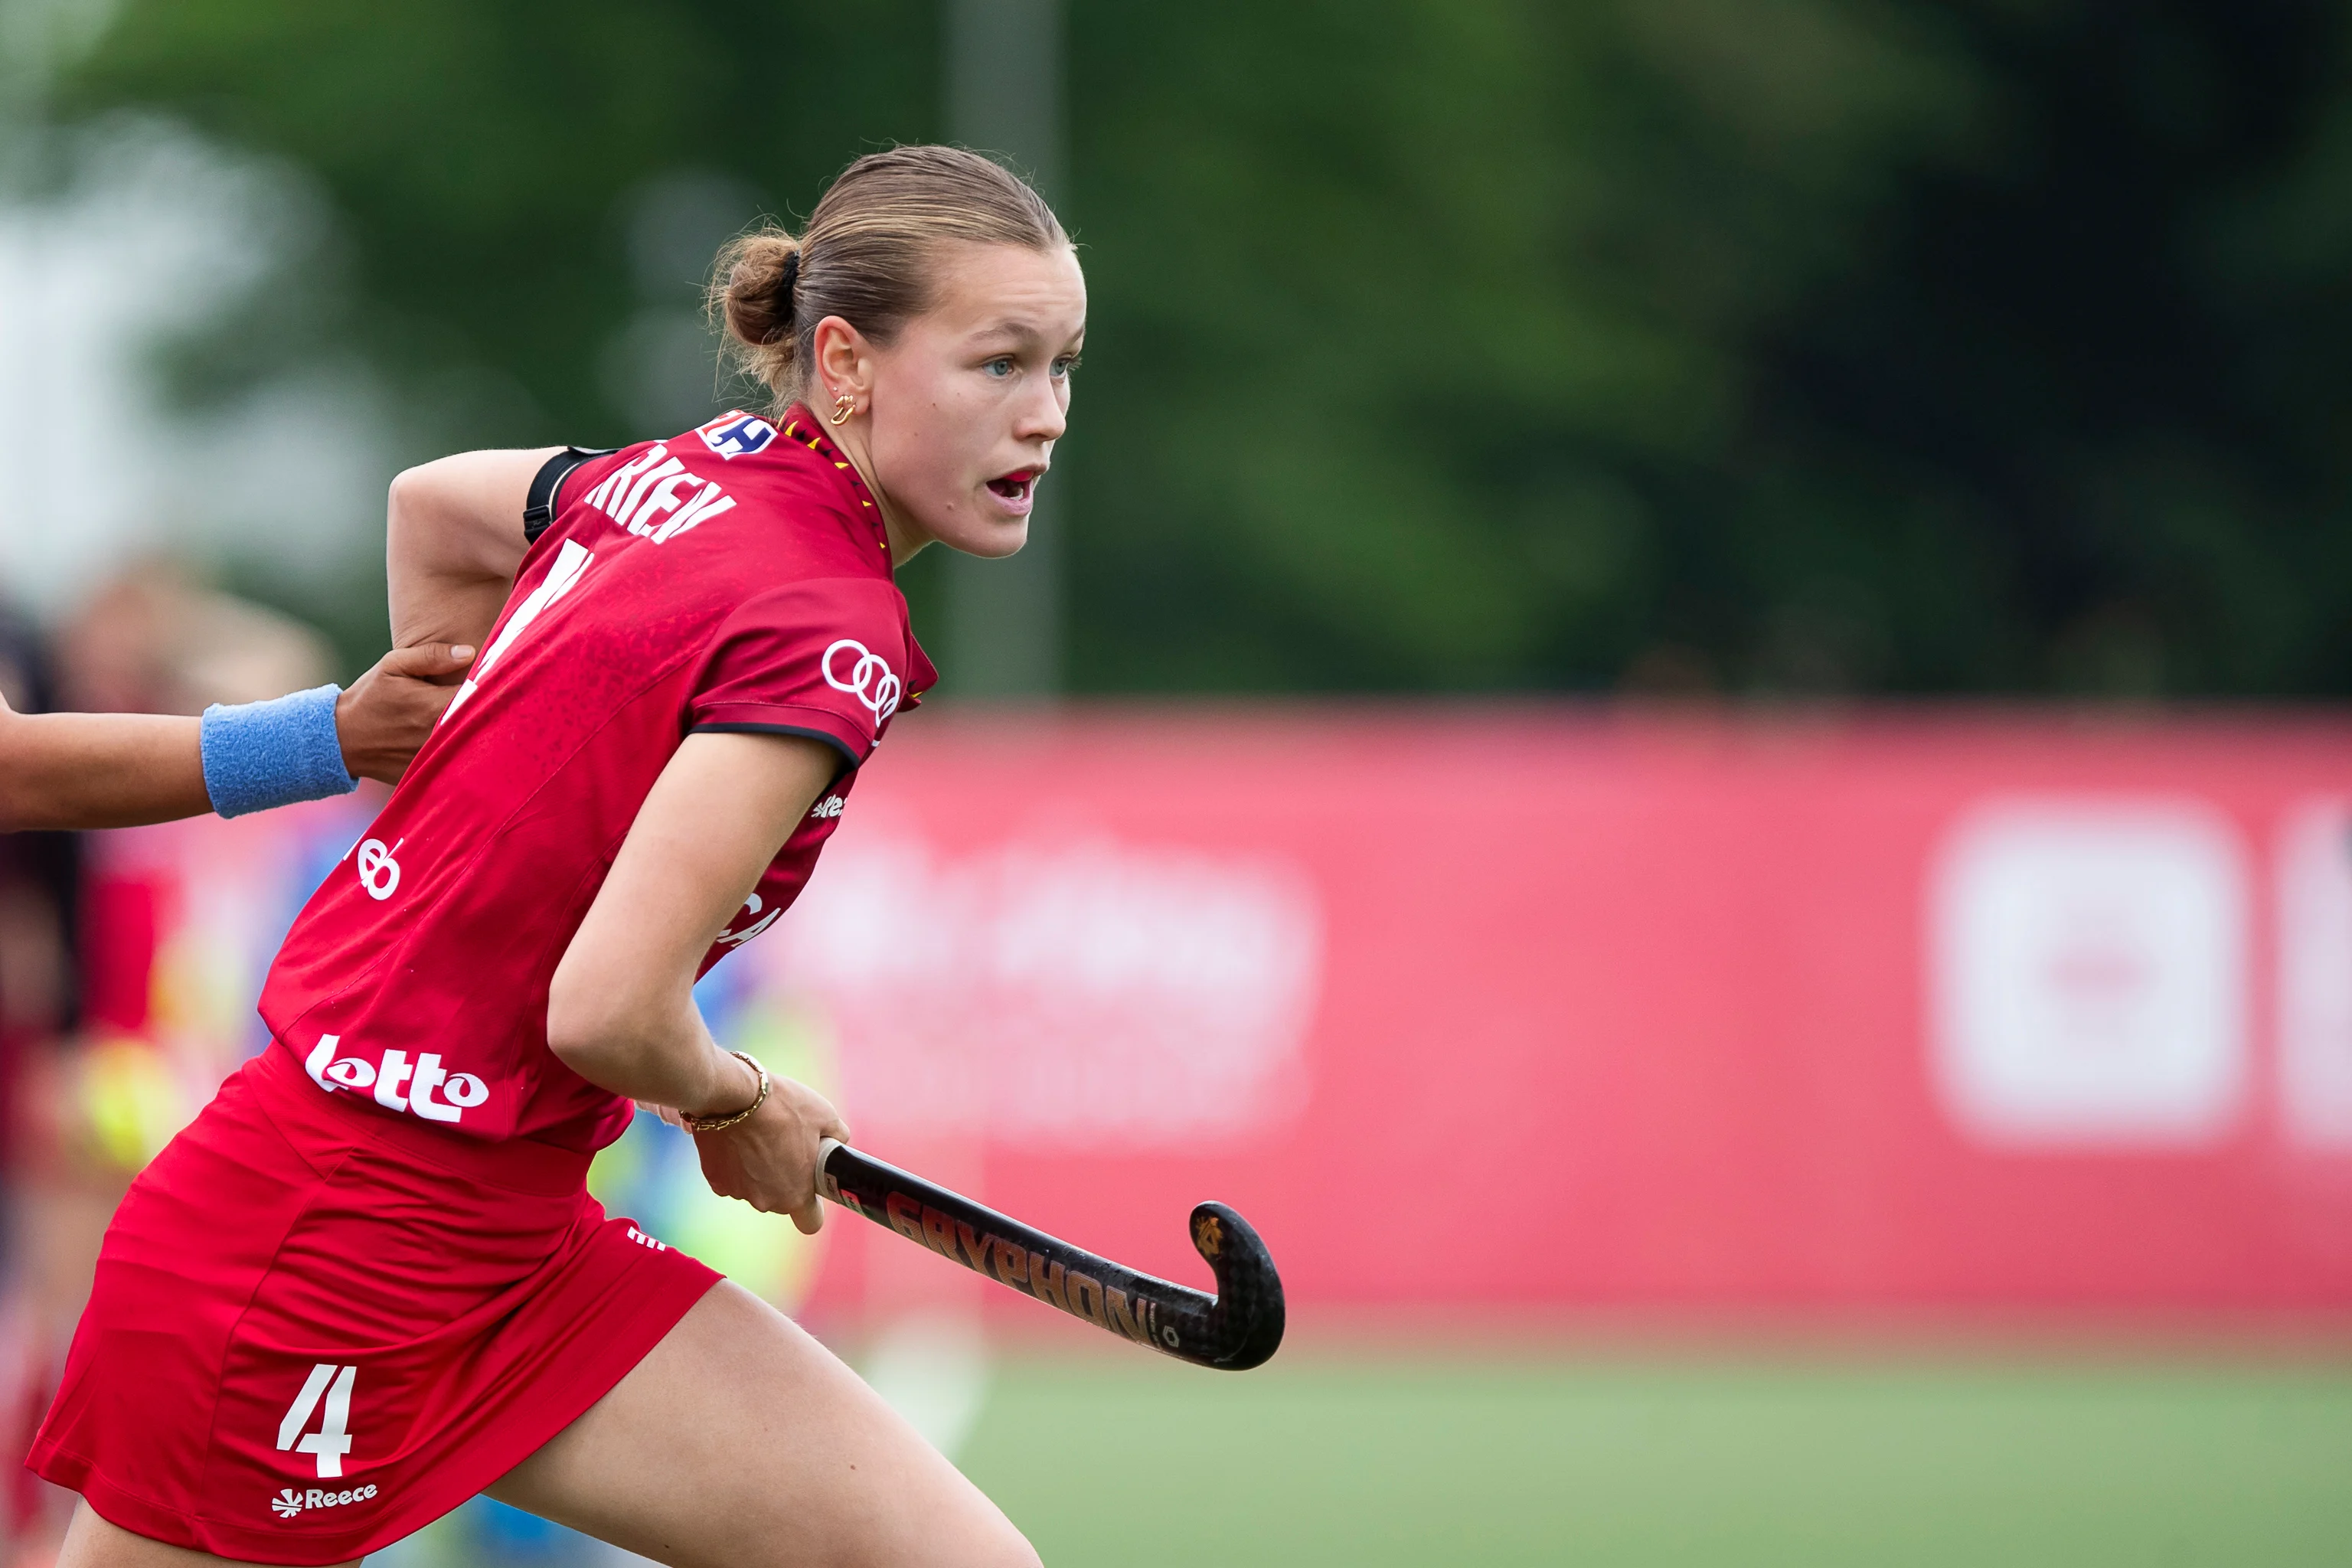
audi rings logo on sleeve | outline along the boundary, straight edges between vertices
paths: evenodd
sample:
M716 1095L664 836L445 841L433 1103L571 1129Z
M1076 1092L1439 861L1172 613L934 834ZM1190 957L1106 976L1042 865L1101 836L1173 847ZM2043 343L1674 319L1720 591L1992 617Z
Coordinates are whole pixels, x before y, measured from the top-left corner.
M854 696L876 716L877 723L887 721L898 707L903 691L903 683L883 658L854 638L840 638L825 650L821 666L824 680L834 689Z

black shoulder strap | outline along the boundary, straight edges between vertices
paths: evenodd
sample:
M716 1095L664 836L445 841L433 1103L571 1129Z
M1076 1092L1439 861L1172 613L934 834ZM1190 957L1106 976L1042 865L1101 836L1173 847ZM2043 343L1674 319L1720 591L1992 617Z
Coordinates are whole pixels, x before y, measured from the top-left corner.
M531 481L522 519L526 541L535 543L551 521L559 500L562 484L573 469L591 459L616 452L619 447L594 449L569 447L547 459Z

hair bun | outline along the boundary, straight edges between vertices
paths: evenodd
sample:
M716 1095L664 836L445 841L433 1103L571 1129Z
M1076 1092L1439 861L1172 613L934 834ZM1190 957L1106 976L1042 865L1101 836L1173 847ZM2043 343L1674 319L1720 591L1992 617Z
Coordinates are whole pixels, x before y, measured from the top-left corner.
M800 243L793 235L772 226L736 240L726 252L719 300L728 331L740 342L753 348L772 348L791 342L793 299L799 269Z

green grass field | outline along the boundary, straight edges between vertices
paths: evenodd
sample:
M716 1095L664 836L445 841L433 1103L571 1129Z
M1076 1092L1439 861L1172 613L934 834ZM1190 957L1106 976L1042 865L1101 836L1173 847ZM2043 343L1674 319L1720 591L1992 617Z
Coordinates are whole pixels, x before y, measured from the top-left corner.
M1542 1564L2069 1565L2352 1565L2352 1362L1902 1359L1570 1358L1322 1361L1301 1355L1237 1377L1139 1360L1003 1362L961 1461L1057 1565Z

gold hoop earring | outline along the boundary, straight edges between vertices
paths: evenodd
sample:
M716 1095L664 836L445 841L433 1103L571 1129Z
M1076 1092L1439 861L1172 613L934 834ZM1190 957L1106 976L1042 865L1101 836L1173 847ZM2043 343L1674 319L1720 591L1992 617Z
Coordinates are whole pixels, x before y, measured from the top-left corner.
M844 394L837 398L835 411L829 416L828 424L836 427L844 424L855 410L856 400L853 395Z

